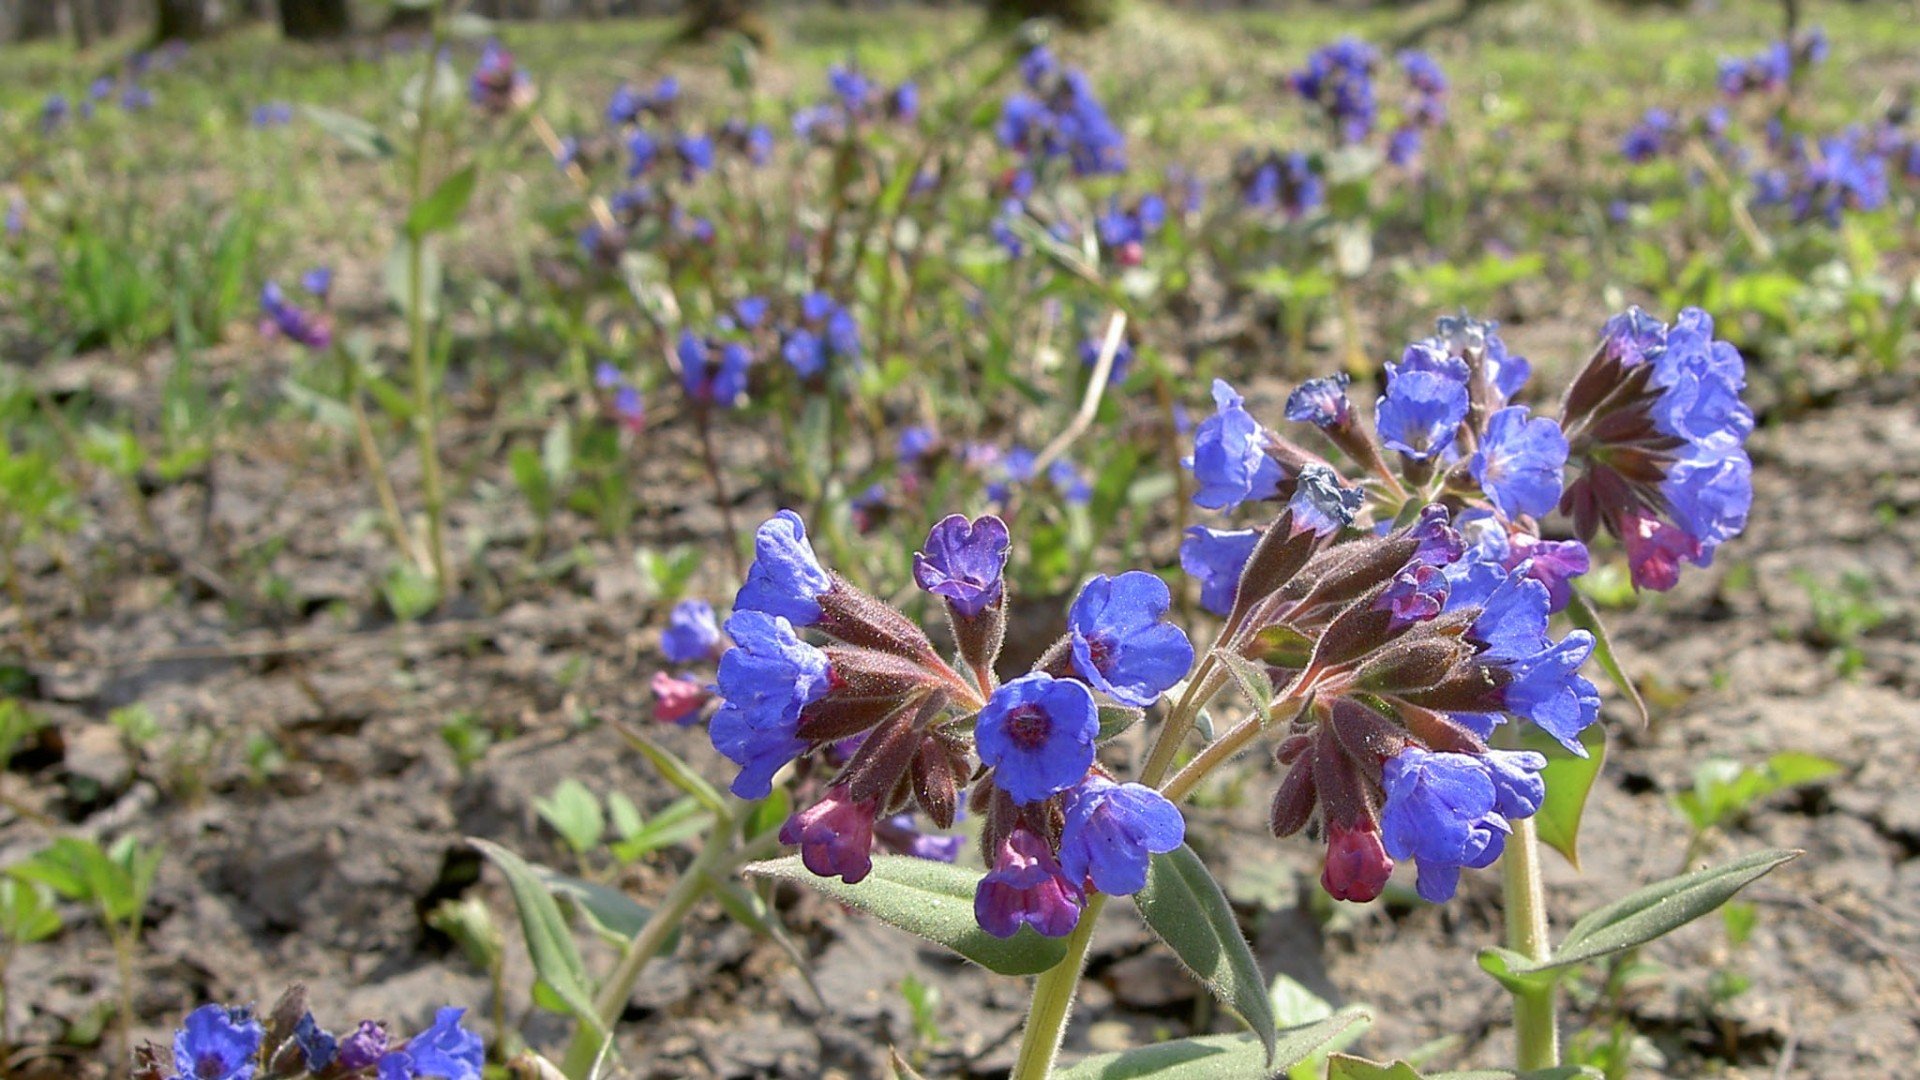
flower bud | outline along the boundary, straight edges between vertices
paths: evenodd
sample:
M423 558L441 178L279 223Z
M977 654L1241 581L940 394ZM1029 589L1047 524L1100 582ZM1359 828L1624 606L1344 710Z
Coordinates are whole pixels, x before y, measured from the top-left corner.
M950 828L956 816L958 800L958 785L967 773L967 756L964 748L941 734L931 734L924 739L912 762L912 780L914 795L921 809L939 829Z
M835 785L819 803L790 817L781 827L778 837L783 844L800 846L803 862L811 872L820 877L839 877L848 884L855 884L864 879L871 870L871 850L877 806L874 800L854 798L846 785Z
M832 587L816 597L822 614L816 628L846 644L887 653L917 661L937 661L937 654L923 631L898 611L848 583L836 573L830 572Z
M1368 902L1380 896L1395 864L1385 852L1377 824L1369 820L1353 825L1331 824L1329 828L1328 853L1322 876L1322 886L1335 899L1356 902Z
M1313 779L1313 771L1309 763L1302 763L1288 769L1274 795L1271 805L1269 823L1272 834L1277 838L1284 838L1300 831L1308 823L1317 804L1317 793Z
M912 716L898 713L873 731L866 739L842 772L837 784L847 787L852 798L862 801L876 801L890 796L911 767L922 739Z
M1471 653L1471 647L1456 638L1419 633L1397 639L1366 659L1355 678L1355 686L1375 693L1394 694L1423 690L1441 684Z
M1383 759L1397 755L1407 744L1406 732L1392 721L1374 710L1351 699L1341 698L1333 703L1327 723L1346 755L1355 762L1357 768L1371 775Z

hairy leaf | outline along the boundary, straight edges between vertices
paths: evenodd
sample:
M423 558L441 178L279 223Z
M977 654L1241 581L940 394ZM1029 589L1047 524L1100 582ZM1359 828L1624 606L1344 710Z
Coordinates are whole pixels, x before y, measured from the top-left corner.
M1271 1054L1274 1047L1274 1020L1268 988L1222 889L1192 849L1184 845L1174 851L1152 856L1146 888L1134 897L1135 904L1149 926L1216 997L1242 1019Z

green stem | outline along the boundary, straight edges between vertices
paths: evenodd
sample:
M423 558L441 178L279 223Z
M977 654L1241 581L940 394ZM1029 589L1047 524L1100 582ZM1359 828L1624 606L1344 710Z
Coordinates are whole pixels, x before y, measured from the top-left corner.
M1065 1029L1100 912L1107 898L1096 893L1089 897L1078 923L1068 939L1066 954L1059 963L1039 976L1036 982L1018 1058L1008 1080L1044 1080L1051 1072Z
M732 827L731 820L718 822L708 840L645 924L629 941L616 965L595 996L594 1004L599 1030L609 1034L624 1009L642 970L664 945L695 904L707 894L715 880L723 880L734 867L768 853L771 836L737 851L722 840ZM586 1080L601 1052L601 1040L589 1026L579 1025L563 1060L562 1071L569 1080Z
M438 596L445 598L449 585L444 530L444 493L437 441L437 421L425 314L427 301L424 295L424 237L410 235L408 249L409 310L408 315L410 373L414 402L414 423L421 463L428 552ZM426 155L431 129L433 100L442 34L442 27L437 4L430 8L431 33L417 111L409 194L409 206L418 207L425 194Z
M1512 821L1512 831L1502 863L1508 948L1532 960L1545 961L1550 958L1547 918L1536 828L1531 818ZM1512 991L1516 1048L1516 1067L1521 1071L1558 1067L1559 1056L1554 984Z

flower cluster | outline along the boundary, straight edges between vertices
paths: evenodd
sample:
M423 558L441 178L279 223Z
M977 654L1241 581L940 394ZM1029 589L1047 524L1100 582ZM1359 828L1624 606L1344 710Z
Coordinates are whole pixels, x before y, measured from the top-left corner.
M1047 49L1040 47L1031 51L1019 65L1028 92L1011 94L1004 102L996 131L1001 144L1024 155L1027 169L1035 169L1054 159L1066 159L1076 176L1125 173L1127 162L1124 137L1093 92L1086 74L1079 69L1062 67Z
M307 1007L304 989L296 988L284 995L263 1021L247 1006L204 1005L190 1013L173 1037L170 1055L149 1043L134 1053L133 1080L253 1080L257 1077L325 1076L339 1080L480 1080L486 1052L480 1036L462 1026L463 1007L439 1008L432 1025L408 1038L394 1038L383 1023L369 1019L338 1035L321 1028Z
M1279 506L1264 529L1192 528L1181 548L1182 567L1200 583L1202 606L1226 618L1220 647L1263 665L1291 711L1277 757L1286 770L1271 805L1271 831L1287 837L1317 820L1328 850L1322 883L1335 898L1366 901L1380 894L1397 859L1417 864L1419 894L1437 903L1453 895L1462 869L1485 868L1500 856L1513 822L1536 813L1544 796L1542 754L1493 747L1497 727L1526 721L1582 756L1581 732L1597 718L1599 694L1580 671L1595 643L1584 629L1551 637L1550 616L1572 602L1571 582L1590 566L1585 542L1603 525L1622 540L1637 585L1671 588L1680 560L1705 565L1715 546L1740 531L1752 493L1743 445L1753 419L1739 399L1743 363L1702 312L1688 310L1671 329L1633 310L1609 322L1601 350L1572 383L1557 421L1513 402L1531 376L1528 361L1509 352L1493 324L1451 317L1389 365L1368 432L1341 376L1310 380L1288 396L1286 417L1311 426L1362 478L1350 484L1324 456L1263 426L1232 386L1214 383L1215 414L1197 427L1190 468L1199 506L1228 511L1254 501ZM1549 538L1541 523L1557 509L1569 516L1574 538Z
M1759 53L1749 58L1725 56L1719 60L1718 85L1722 92L1730 98L1776 93L1786 88L1797 72L1824 60L1830 50L1823 30L1815 26L1794 41L1776 41Z
M644 427L645 417L644 403L639 389L630 382L622 371L612 363L602 362L596 366L594 377L596 387L610 395L609 407L612 414L623 428L636 434Z
M469 80L469 100L478 109L492 115L502 115L523 107L531 101L534 93L532 84L526 73L518 67L511 52L497 40L486 43Z
M1374 85L1374 73L1379 63L1379 54L1370 44L1355 38L1344 38L1311 52L1304 68L1290 76L1290 84L1299 96L1319 106L1325 119L1338 132L1342 143L1364 142L1373 132L1378 109Z
M921 94L916 83L906 80L888 92L858 68L834 64L828 71L829 97L825 100L798 110L792 120L793 134L802 142L820 145L839 145L858 134L864 126L882 117L910 125L918 119Z
M830 361L836 359L848 362L858 361L862 354L858 323L850 311L825 293L814 292L801 298L798 320L783 333L780 349L782 357L802 379L811 379L825 371Z
M722 703L709 725L714 747L741 767L732 791L743 798L762 798L789 762L847 754L820 801L794 815L780 833L814 872L857 883L871 871L877 822L915 807L943 829L960 813L962 785L973 779L966 803L982 820L982 848L991 869L977 887L975 909L981 927L998 936L1012 936L1024 925L1054 937L1071 931L1090 891L1125 895L1144 887L1149 857L1180 845L1185 829L1178 811L1156 791L1110 777L1095 760L1105 721L1127 722L1185 676L1194 653L1183 631L1165 621L1172 595L1161 579L1141 571L1090 580L1070 606L1067 632L1028 673L1002 684L994 669L1006 627L1008 530L999 518L951 516L935 525L914 561L914 582L942 602L957 647L959 668L942 659L925 633L903 615L821 567L798 516L785 510L757 530L756 556L725 628L736 644L720 660L718 688ZM830 640L823 648L801 636L810 631Z
M1258 212L1280 212L1288 220L1298 219L1321 207L1325 201L1325 185L1311 159L1305 153L1269 151L1262 156L1243 151L1234 168L1234 178L1244 206Z

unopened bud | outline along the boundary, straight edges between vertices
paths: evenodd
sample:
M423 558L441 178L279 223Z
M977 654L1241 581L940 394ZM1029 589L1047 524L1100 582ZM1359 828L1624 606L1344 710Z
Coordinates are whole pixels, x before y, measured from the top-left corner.
M890 606L853 586L837 574L831 574L833 586L816 597L823 615L816 626L821 631L850 645L879 651L921 662L937 659L937 655L930 641L918 626Z
M1317 794L1313 779L1313 771L1310 763L1300 763L1289 769L1283 777L1275 793L1271 804L1269 822L1271 832L1277 838L1284 838L1299 832L1308 823L1317 804Z

